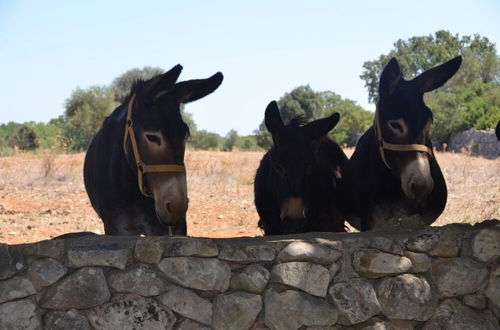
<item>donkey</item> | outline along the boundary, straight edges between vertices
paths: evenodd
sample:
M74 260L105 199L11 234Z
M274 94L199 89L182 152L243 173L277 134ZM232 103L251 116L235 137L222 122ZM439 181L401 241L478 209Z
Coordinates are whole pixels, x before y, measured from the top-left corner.
M441 86L456 73L463 59L459 56L450 61L426 71L409 81L403 79L397 59L392 58L381 73L379 88L379 94L373 126L366 131L360 139L351 158L342 168L342 183L343 211L348 217L347 221L357 229L363 231L373 229L393 229L399 227L413 228L431 225L442 212L447 202L447 187L442 173L434 155L428 131L432 121L432 111L424 104L423 94Z
M183 66L177 65L167 72L156 76L146 81L140 80L135 83L123 104L117 107L105 121L91 142L86 155L84 165L84 182L91 204L104 223L104 227L106 235L163 235L170 234L187 235L186 214L188 206L186 179L184 163L185 143L190 131L181 116L180 105L199 99L215 91L223 81L223 75L219 72L207 79L192 80L176 83Z
M340 147L325 135L335 127L339 120L339 114L335 113L331 116L302 125L304 120L300 117L293 118L288 125L284 125L276 102L272 101L267 107L265 113L265 124L273 139L273 146L264 156L256 173L254 188L255 206L260 217L259 226L263 230L265 235L275 235L316 231L344 231L343 222L335 204L337 183L340 175L340 167L347 159Z

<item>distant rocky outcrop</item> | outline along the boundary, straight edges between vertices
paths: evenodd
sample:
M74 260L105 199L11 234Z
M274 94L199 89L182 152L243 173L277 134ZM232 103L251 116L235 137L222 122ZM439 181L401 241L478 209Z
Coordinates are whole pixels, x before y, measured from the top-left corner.
M481 156L491 159L500 157L500 141L498 141L493 129L487 130L483 130L469 129L469 130L457 133L451 136L447 151L454 152L464 152L472 154L472 155Z

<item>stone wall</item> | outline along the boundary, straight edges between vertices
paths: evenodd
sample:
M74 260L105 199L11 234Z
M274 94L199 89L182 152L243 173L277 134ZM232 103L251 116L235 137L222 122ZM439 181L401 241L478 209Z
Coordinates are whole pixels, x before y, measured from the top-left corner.
M464 152L469 153L472 155L481 156L492 159L500 157L500 143L497 138L493 129L487 130L482 130L471 129L454 134L450 139L447 150L451 152Z
M91 236L85 238L45 241L32 244L11 246L0 244L0 329L288 329L499 329L500 305L500 221L494 220L474 226L457 224L428 228L419 232L384 233L315 234L275 237L220 239L165 237L107 237Z

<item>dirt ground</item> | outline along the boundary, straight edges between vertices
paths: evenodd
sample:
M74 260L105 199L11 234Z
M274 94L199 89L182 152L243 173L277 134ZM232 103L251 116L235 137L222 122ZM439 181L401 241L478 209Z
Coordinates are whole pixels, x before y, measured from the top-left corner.
M38 154L18 154L14 156L0 158L0 242L11 244L32 242L51 238L68 232L87 231L103 234L103 226L90 204L84 188L82 173L84 154L57 155L49 151ZM238 152L187 151L186 162L188 174L188 193L190 200L188 215L188 236L209 237L261 236L262 232L257 227L258 217L253 204L253 180L256 169L263 153L259 152ZM462 222L473 223L492 218L500 218L500 159L492 160L460 154L437 153L437 158L446 178L449 192L447 207L435 225L441 225L452 222Z

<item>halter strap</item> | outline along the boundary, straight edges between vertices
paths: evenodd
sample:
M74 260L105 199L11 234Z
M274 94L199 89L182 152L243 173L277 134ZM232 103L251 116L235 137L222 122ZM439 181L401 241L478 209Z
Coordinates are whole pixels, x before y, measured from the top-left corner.
M384 149L394 151L416 151L425 152L433 157L433 153L432 149L422 144L392 144L384 141L382 134L378 110L377 106L375 113L374 123L375 129L375 133L378 143L378 147L380 155L384 163L388 169L391 169L385 157Z
M134 156L137 167L138 184L142 194L148 197L152 197L146 193L144 186L144 174L147 173L170 172L185 173L186 171L184 165L171 164L149 165L144 163L141 158L136 138L132 117L133 105L135 101L136 96L137 95L133 94L128 104L127 116L125 128L124 141L123 143L125 154L127 154L127 140L130 138L131 143Z

